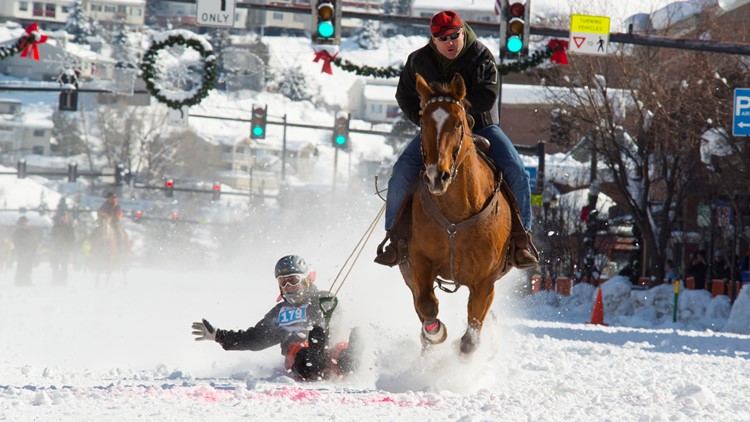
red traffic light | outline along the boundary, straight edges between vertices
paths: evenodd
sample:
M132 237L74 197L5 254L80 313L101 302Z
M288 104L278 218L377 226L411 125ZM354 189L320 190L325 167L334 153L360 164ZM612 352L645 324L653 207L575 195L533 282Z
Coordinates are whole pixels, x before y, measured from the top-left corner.
M220 191L221 189L221 184L219 183L214 183L213 188L214 191Z
M517 2L512 4L509 7L509 12L511 17L520 17L524 16L525 9L525 5L521 2Z
M137 218L141 218L142 216L142 211L139 210L135 212L135 217Z
M172 188L174 184L174 183L172 179L169 179L165 181L165 186L168 188Z
M173 220L177 220L178 218L178 214L177 212L173 212L171 216L171 217Z

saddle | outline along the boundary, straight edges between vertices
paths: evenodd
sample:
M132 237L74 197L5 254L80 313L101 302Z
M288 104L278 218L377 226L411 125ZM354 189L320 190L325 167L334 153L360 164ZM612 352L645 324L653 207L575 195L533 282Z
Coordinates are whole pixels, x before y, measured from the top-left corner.
M394 266L408 261L408 243L411 237L412 216L412 203L416 189L414 187L404 200L395 218L393 227L387 233L377 248L375 262L383 265ZM515 266L514 259L516 248L515 243L523 243L520 234L527 235L522 222L520 210L516 198L507 182L502 176L502 172L488 156L490 144L486 138L475 134L473 136L475 146L480 155L488 164L495 174L496 179L500 185L500 191L505 198L511 209L512 235L508 257L512 261L508 264ZM391 244L385 246L389 239Z

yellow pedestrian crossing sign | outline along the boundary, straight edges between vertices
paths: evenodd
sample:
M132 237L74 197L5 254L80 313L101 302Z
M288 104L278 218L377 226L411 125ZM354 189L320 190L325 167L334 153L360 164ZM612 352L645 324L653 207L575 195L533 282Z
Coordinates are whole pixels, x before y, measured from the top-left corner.
M607 55L610 30L610 18L601 16L578 15L574 13L571 17L570 37L568 51L571 53L597 55Z

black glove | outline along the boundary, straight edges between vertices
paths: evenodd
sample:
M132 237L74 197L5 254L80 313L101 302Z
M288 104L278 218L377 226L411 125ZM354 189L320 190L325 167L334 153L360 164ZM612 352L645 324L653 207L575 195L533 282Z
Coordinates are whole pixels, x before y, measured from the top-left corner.
M205 319L202 319L202 322L194 322L192 325L192 334L196 336L195 341L207 341L205 340L215 341L216 335L216 331L212 325Z

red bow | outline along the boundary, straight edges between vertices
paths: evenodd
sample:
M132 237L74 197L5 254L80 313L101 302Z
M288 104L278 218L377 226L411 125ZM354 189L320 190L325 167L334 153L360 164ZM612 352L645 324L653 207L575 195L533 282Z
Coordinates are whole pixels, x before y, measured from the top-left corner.
M29 56L36 60L40 60L40 57L37 44L41 44L47 41L47 36L40 33L37 23L33 23L26 28L26 34L20 42L24 47L20 56L25 57Z
M548 44L548 47L553 50L553 54L550 59L551 62L563 65L567 65L568 61L567 56L565 51L568 49L568 41L560 39L551 39Z
M317 63L321 59L323 60L323 64L321 72L322 73L324 72L332 75L331 61L337 57L338 53L331 56L329 52L325 50L320 50L322 51L317 51L314 60Z

